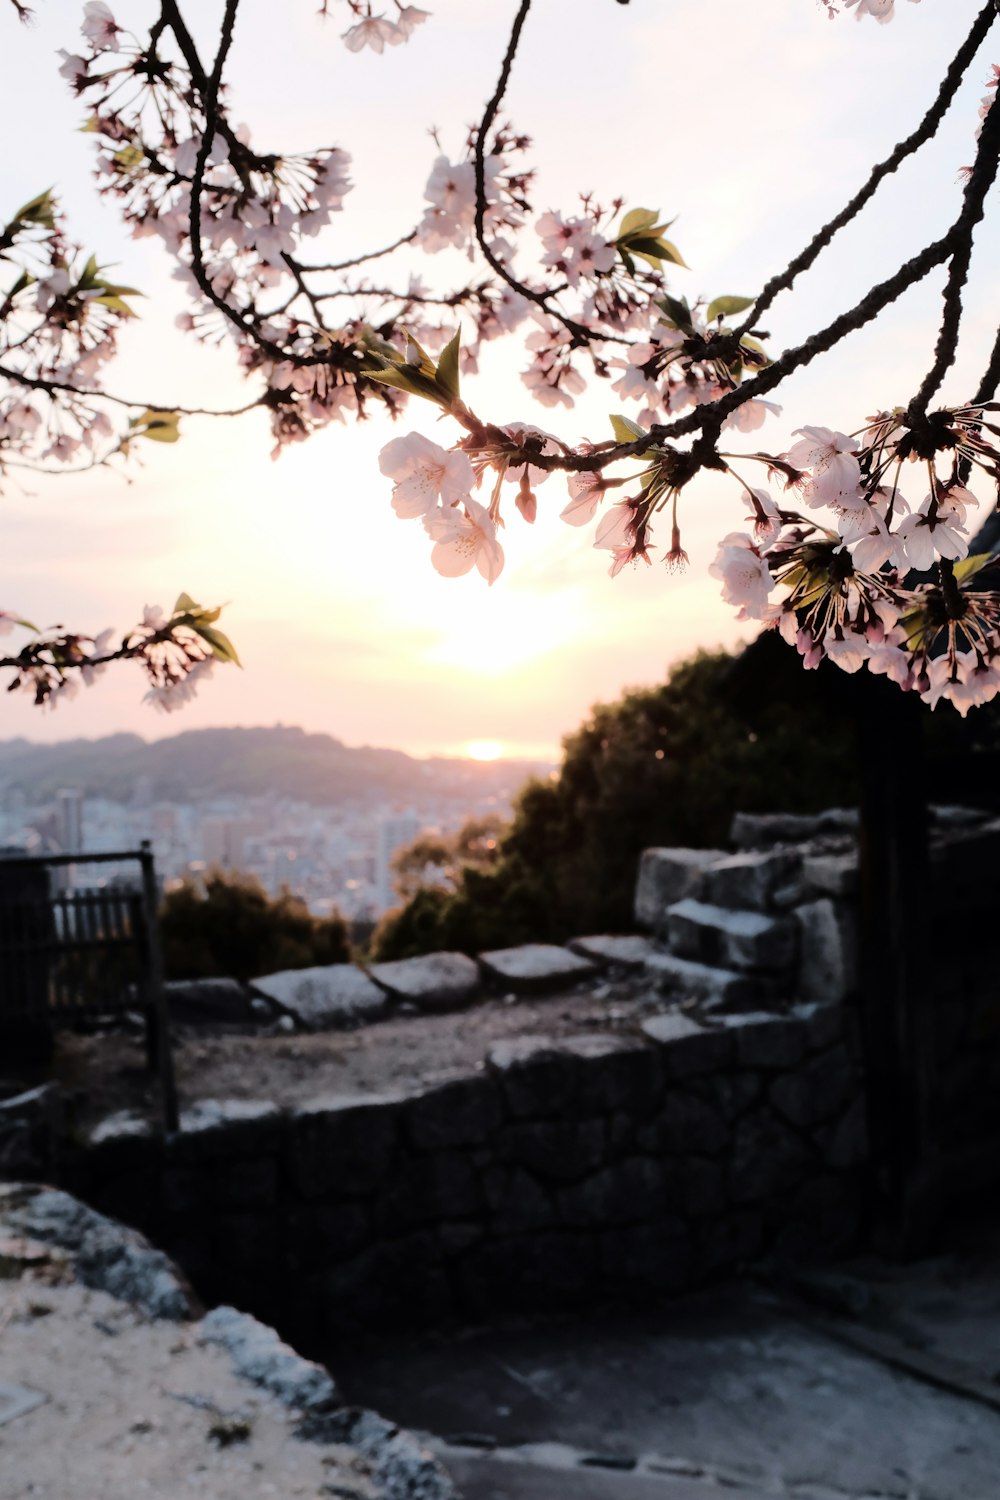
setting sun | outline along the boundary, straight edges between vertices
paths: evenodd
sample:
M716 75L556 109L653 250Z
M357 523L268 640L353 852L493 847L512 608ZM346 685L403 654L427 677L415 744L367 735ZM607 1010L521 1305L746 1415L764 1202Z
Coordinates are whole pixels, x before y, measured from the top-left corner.
M504 752L504 747L501 741L486 739L468 741L465 750L466 756L477 761L491 761L501 758Z

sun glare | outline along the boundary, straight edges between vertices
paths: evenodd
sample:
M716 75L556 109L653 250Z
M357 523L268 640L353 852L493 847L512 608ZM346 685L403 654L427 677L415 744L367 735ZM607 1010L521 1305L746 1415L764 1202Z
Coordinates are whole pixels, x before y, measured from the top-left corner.
M465 753L468 758L478 761L491 761L501 758L504 752L504 747L501 741L486 739L468 741L465 748Z

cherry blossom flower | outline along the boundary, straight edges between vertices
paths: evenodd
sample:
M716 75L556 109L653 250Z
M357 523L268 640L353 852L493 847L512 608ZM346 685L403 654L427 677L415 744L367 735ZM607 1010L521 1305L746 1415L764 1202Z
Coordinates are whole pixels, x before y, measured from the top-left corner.
M583 526L594 518L607 487L606 482L599 473L589 472L581 472L569 476L567 482L571 497L569 502L560 513L560 518L572 526Z
M424 517L424 526L434 543L431 556L432 565L444 577L464 576L475 566L491 587L500 574L504 564L504 554L496 538L496 527L486 508L467 496L460 508L440 509Z
M894 6L895 0L842 0L843 4L849 8L856 5L855 18L859 20L866 16L870 16L881 24L886 24L894 18ZM919 3L919 0L911 0L911 3Z
M446 505L465 502L476 480L469 458L464 452L445 450L422 435L414 432L391 441L381 451L378 464L382 473L395 481L391 503L395 513L405 520L428 515L442 499Z
M403 39L408 40L417 26L423 24L429 17L431 13L411 5L404 5L399 11L395 24Z
M716 556L708 570L711 575L723 580L722 598L739 609L739 618L763 618L769 594L774 589L774 580L767 563L749 535L734 532L729 534L720 542Z
M106 50L117 52L120 50L119 35L121 29L116 23L109 7L101 0L88 0L84 7L84 19L81 26L81 31L95 52Z
M398 26L383 16L369 16L364 18L341 36L349 51L358 52L367 46L378 54L382 53L386 44L396 45L403 41L408 33L403 33Z
M803 497L810 506L835 505L855 495L860 485L861 474L858 459L854 456L860 446L857 439L824 427L803 427L794 433L801 438L783 457L795 468L812 473L803 487Z

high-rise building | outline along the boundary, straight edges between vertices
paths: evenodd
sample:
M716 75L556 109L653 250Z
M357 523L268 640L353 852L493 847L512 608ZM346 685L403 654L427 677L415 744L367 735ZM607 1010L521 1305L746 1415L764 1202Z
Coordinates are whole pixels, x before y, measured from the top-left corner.
M55 795L57 838L61 852L69 854L80 853L83 849L83 792L75 788L64 788L57 791Z
M410 812L385 816L377 820L376 828L375 871L375 893L379 910L383 911L394 905L396 900L393 884L392 857L396 851L416 838L422 827L420 819Z

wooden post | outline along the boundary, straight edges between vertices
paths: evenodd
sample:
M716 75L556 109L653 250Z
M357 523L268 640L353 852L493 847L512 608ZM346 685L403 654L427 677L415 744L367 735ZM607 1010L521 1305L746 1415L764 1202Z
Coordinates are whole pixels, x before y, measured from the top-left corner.
M151 1027L150 1037L159 1075L164 1128L167 1133L175 1133L179 1127L179 1113L169 1027L169 1017L164 986L164 972L158 922L158 894L152 850L148 840L143 840L141 846L143 897L145 912L149 993L147 997L149 1007L147 1024Z
M926 1249L934 1228L938 1199L929 1117L930 1050L928 1023L933 941L926 901L928 870L928 816L922 747L922 706L915 694L904 694L884 680L859 673L859 761L861 784L859 939L861 1017L874 1191L874 1232L881 1249L905 1257Z

